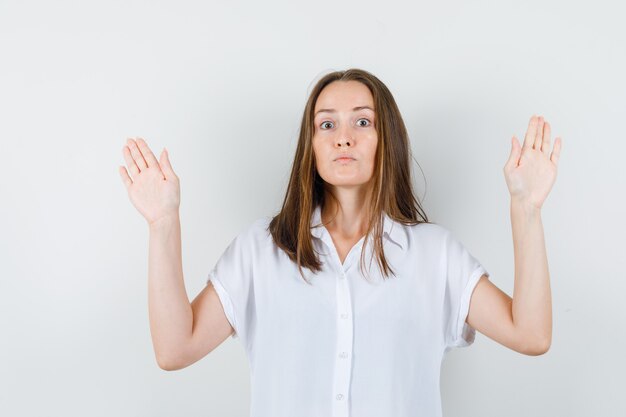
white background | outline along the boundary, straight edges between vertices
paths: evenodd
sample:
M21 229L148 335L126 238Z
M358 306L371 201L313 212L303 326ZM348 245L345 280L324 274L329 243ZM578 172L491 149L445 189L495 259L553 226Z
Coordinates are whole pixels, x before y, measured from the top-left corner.
M563 143L557 181L542 210L553 296L553 344L548 353L538 357L523 356L478 333L473 347L451 351L442 366L442 395L444 416L624 416L626 262L625 211L626 29L621 2L522 1L395 2L345 1L286 2L180 1L0 1L0 358L1 416L247 416L249 404L248 366L242 345L230 338L205 358L183 370L168 372L158 368L150 339L147 302L147 224L130 202L118 173L126 137L143 136L157 155L165 145L181 182L181 212L185 285L191 301L204 286L207 274L235 235L257 218L275 214L283 200L305 101L313 83L328 71L362 67L381 79L394 95L409 130L414 156L415 187L430 219L450 229L487 268L494 283L512 296L514 267L508 192L502 170L509 155L511 135L522 140L531 114L543 114Z

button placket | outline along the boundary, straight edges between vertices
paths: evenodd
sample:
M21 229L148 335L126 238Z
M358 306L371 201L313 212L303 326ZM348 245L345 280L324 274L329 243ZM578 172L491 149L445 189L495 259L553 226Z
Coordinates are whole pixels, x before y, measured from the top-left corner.
M352 310L350 290L347 277L347 273L353 260L353 255L361 248L363 239L352 248L348 254L343 265L342 264L335 246L327 231L324 227L321 232L321 239L330 250L328 259L337 266L336 295L336 304L337 308L336 325L337 332L336 347L337 356L335 360L334 372L332 417L349 417L349 409L348 405L352 364L351 354L353 347L353 322L350 318Z
M336 284L337 310L339 313L336 318L337 328L337 356L335 360L334 377L334 391L335 399L333 409L333 417L348 417L348 397L350 386L350 381L352 364L350 352L352 352L353 342L353 324L352 320L347 320L350 316L348 312L352 311L351 300L351 296L347 276L343 267L341 266Z

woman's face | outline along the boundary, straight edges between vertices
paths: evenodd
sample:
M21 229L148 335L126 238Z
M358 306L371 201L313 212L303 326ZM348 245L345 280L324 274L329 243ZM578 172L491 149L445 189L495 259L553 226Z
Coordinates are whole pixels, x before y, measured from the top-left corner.
M360 186L368 183L373 174L378 139L375 127L375 116L373 98L371 93L367 86L357 81L334 81L326 86L319 95L314 110L314 123L315 129L312 143L316 161L316 167L319 174L324 181L335 186ZM352 159L337 159L346 155Z

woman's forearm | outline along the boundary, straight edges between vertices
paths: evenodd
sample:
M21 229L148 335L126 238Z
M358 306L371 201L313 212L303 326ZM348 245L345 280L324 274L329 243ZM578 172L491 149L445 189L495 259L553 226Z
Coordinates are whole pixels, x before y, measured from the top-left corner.
M552 327L552 316L551 293L548 264L540 209L531 206L516 200L511 199L511 217L514 252L515 272L512 311L514 324L521 333L531 349L540 352L546 352L551 343Z
M191 338L193 322L193 313L184 284L182 265L180 217L176 214L159 220L149 226L149 264L148 269L149 315L151 335L157 361L160 367L165 369L176 365L177 358L181 357L181 351Z

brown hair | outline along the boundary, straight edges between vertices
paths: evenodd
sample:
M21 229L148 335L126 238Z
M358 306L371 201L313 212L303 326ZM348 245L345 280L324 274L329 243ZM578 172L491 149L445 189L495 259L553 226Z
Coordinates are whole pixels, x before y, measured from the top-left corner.
M396 221L406 225L429 223L426 214L413 193L410 162L411 152L407 130L393 96L386 86L374 75L362 69L351 68L347 70L331 72L322 77L314 86L307 101L301 123L299 137L288 186L281 210L271 221L268 228L275 242L297 265L303 279L309 284L302 271L303 266L315 272L322 270L322 264L314 251L311 232L311 217L315 208L319 204L324 207L326 194L324 181L317 172L312 143L312 139L315 131L314 120L314 110L317 99L324 87L335 81L358 81L368 87L373 97L376 117L375 126L378 138L372 182L373 186L370 199L370 217L363 250L370 235L374 236L375 255L384 277L388 277L390 271L395 276L384 255L382 242L383 220L383 212ZM365 250L362 251L361 262L363 266ZM332 194L328 193L331 198L335 198Z

